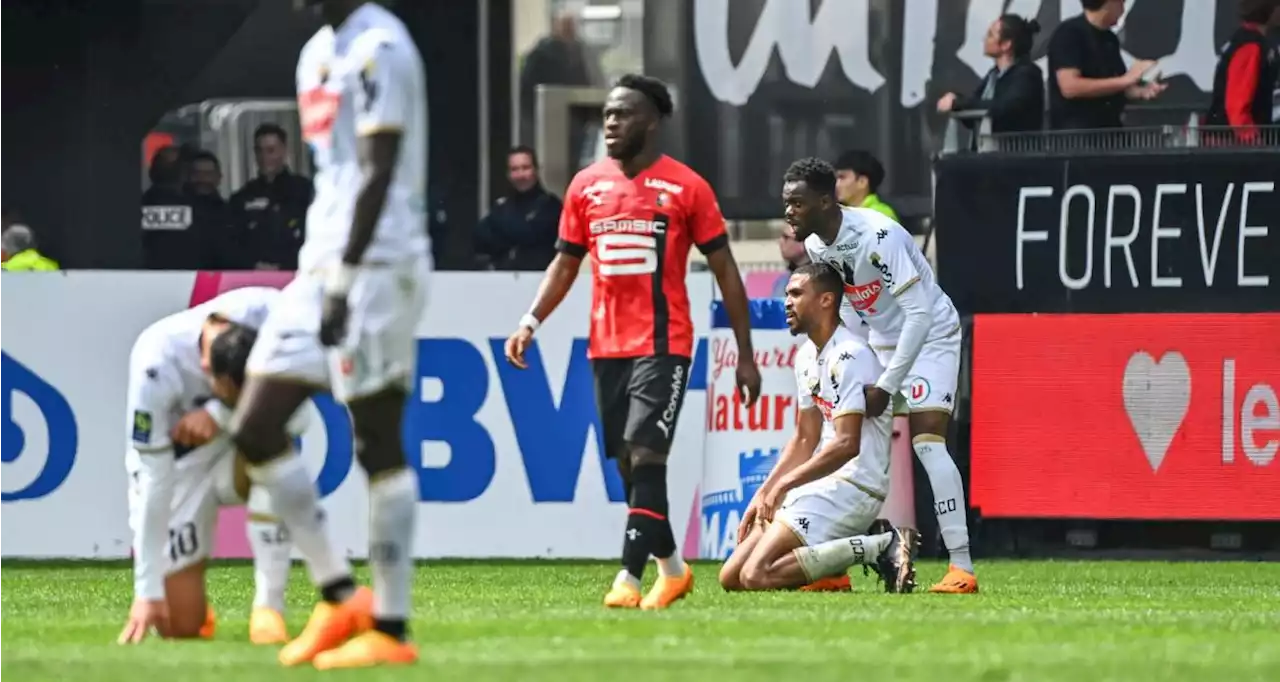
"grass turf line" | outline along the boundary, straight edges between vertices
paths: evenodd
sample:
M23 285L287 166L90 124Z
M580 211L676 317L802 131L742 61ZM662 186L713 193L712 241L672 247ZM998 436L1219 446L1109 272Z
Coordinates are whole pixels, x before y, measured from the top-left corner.
M999 682L1006 680L1280 680L1280 565L1265 563L1050 562L992 561L980 563L981 596L886 595L855 570L854 594L725 594L715 582L718 565L697 564L698 587L692 597L664 613L617 612L599 606L615 564L441 562L418 567L413 635L423 659L413 670L391 668L338 673L349 680L439 679L553 681L627 679L702 680L721 672L739 680L930 680ZM220 617L214 642L150 642L140 647L119 647L113 642L127 615L133 578L124 564L5 562L2 570L0 672L14 680L137 681L283 681L327 676L310 669L280 669L273 651L247 644L247 619L253 590L251 569L245 565L218 566L210 571L210 594ZM292 634L300 630L313 601L304 571L298 566L291 579L288 618ZM943 564L921 564L922 584L941 576Z

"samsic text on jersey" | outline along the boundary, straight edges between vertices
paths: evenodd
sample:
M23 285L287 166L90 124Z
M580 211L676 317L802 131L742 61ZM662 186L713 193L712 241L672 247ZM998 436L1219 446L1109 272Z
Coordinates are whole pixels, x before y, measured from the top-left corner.
M592 309L588 355L592 358L626 358L668 354L692 357L693 333L686 280L690 247L696 245L704 255L728 245L724 219L711 189L704 179L685 165L664 155L634 178L628 178L612 159L601 160L577 173L566 192L556 248L578 258L591 254L593 280Z

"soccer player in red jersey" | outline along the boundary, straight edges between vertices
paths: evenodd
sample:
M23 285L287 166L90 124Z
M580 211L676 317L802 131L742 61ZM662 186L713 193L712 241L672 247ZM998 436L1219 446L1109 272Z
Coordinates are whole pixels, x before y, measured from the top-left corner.
M547 270L531 309L505 344L506 358L516 367L525 368L524 355L539 325L553 312L571 288L583 258L590 254L593 279L592 311L588 355L592 362L607 458L614 459L625 484L630 509L623 546L622 568L603 602L609 607L663 609L689 593L694 585L692 572L679 556L669 519L666 483L667 458L687 384L694 339L686 280L690 247L696 246L706 257L722 292L740 352L735 381L748 406L758 398L761 379L754 361L747 300L740 274L728 244L725 222L709 184L692 169L656 150L660 123L674 111L671 96L662 81L637 74L620 78L604 103L603 118L607 158L578 172L566 191L555 258ZM642 598L639 584L649 556L657 558L659 577L651 590Z

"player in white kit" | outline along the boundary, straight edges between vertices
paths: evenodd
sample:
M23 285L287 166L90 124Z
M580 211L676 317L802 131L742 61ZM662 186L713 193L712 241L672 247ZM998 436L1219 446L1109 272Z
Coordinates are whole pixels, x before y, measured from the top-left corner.
M793 334L805 334L809 339L798 352L795 365L799 411L796 430L773 471L769 474L743 515L738 547L722 568L719 581L726 590L766 590L802 587L839 575L855 564L875 567L889 592L909 592L915 587L911 547L900 530L890 528L887 532L867 535L888 493L891 415L865 416L864 389L879 377L882 369L871 349L842 324L839 313L842 290L840 274L823 262L799 267L790 278L785 292L788 324Z
M228 436L222 430L231 413L219 399L208 374L213 345L238 325L260 326L279 291L267 288L245 288L226 293L208 302L158 320L140 334L132 350L128 368L127 451L129 522L133 537L135 601L119 642L141 642L153 627L165 638L212 637L215 622L205 589L205 570L214 545L217 516L221 507L248 504L250 516L248 532L254 560L256 592L250 624L250 640L258 644L279 644L287 638L282 612L290 562L289 537L271 517L265 491L237 475L236 458Z
M302 134L315 156L315 195L307 216L307 236L299 255L299 270L262 328L248 362L248 376L232 424L235 442L250 462L250 477L270 491L274 508L304 558L321 597L303 633L279 652L283 665L311 663L321 670L417 661L417 650L406 640L412 585L414 524L420 489L415 468L407 465L401 441L401 419L416 374L417 326L425 304L430 262L426 220L427 116L426 76L420 54L402 21L378 4L356 0L299 0L301 5L318 7L326 23L302 48L296 74ZM352 415L356 456L369 479L369 553L374 591L356 587L347 559L335 549L312 480L286 434L286 420L313 392L330 390Z
M830 264L843 276L846 305L869 326L868 341L887 369L867 390L867 415L876 416L887 410L894 395L902 394L908 407L913 449L926 471L933 490L935 513L951 560L947 574L929 590L944 593L977 593L978 585L970 553L963 485L959 470L946 449L946 435L959 379L961 332L959 316L949 297L937 286L933 271L910 235L899 224L875 210L841 207L835 195L836 172L824 160L809 158L794 162L784 176L783 196L786 221L794 227L812 262Z

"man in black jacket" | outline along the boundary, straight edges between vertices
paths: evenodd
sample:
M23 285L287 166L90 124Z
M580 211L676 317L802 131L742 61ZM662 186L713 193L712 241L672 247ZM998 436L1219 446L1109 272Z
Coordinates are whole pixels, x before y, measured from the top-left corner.
M499 199L491 212L482 219L477 227L475 238L475 247L483 265L496 270L525 271L544 271L555 256L555 246L562 203L560 199L544 189L540 183L536 154L531 147L517 146L510 151L508 157L508 176L512 191Z
M293 271L297 268L297 256L305 235L306 213L313 197L313 185L310 179L293 173L287 165L288 153L286 130L275 124L265 122L254 131L254 149L259 175L248 182L232 196L230 203L237 217L240 232L245 235L246 242L244 263L246 268Z
M962 97L950 92L939 99L937 110L944 113L971 110L986 110L994 133L1022 132L1042 130L1044 122L1044 83L1041 69L1029 58L1034 36L1041 29L1035 19L1028 20L1014 14L1007 14L992 22L984 41L984 54L996 62L970 97Z

